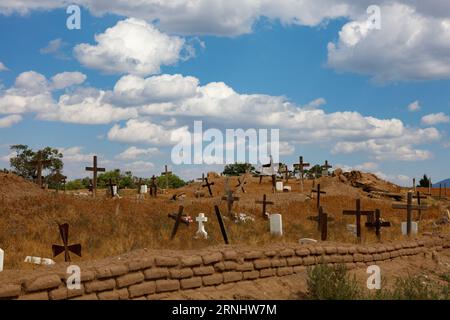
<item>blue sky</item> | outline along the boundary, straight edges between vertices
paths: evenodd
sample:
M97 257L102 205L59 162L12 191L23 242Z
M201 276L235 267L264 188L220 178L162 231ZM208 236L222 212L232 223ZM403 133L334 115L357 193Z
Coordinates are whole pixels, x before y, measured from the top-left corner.
M56 0L48 2L48 6L0 4L0 84L0 167L8 167L8 145L22 143L37 149L48 145L66 150L65 173L74 178L88 175L82 171L93 154L99 154L100 163L109 168L129 169L141 176L159 174L166 162L177 173L186 178L192 178L210 169L217 169L223 166L175 166L170 163L170 152L173 146L166 134L184 125L191 129L194 120L203 120L205 127L233 128L279 128L281 139L288 146L281 156L282 161L292 165L302 154L308 162L322 163L326 158L334 165L371 171L397 183L408 184L411 179L427 172L435 181L448 178L450 94L449 47L442 43L450 37L450 30L432 27L450 22L450 15L402 3L386 4L380 0L382 24L380 30L366 30L366 6L356 5L343 12L336 10L318 14L313 1L296 11L285 0L277 10L265 3L263 12L252 12L251 18L236 16L232 25L219 22L230 14L212 6L211 16L195 14L184 12L186 18L177 21L184 8L157 11L131 7L123 14L123 2L116 0L106 10L82 0L81 30L67 30L66 25L66 7ZM167 94L162 101L150 87L133 92L146 78ZM157 101L170 104L172 113L158 111ZM160 50L158 56L142 55L140 51ZM125 79L130 82L120 91L115 84ZM166 75L181 75L166 82L161 80ZM94 35L105 35L103 44L95 40ZM280 117L280 122L266 122L276 115ZM56 83L51 77L66 72ZM183 109L196 113L195 117L184 114ZM61 96L66 96L69 102L61 103ZM415 102L418 110L407 109ZM115 45L123 40L128 39L126 45ZM434 32L436 40L430 40L430 32ZM233 93L222 98L232 87ZM332 6L341 1L328 1ZM181 95L182 87L189 92ZM139 62L128 63L131 58Z

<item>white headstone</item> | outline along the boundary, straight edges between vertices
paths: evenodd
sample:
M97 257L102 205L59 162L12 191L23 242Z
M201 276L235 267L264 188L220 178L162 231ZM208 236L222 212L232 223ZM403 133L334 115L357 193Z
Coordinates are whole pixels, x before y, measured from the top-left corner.
M303 238L299 240L299 243L303 245L304 244L310 244L317 243L318 241L314 239L308 238Z
M283 191L291 192L292 190L291 186L284 186L283 189Z
M116 186L112 186L113 196L119 195L118 194L118 187Z
M3 270L4 262L4 252L1 248L0 251L0 272L4 271Z
M148 189L147 185L141 185L140 188L140 192L138 193L142 194L146 194L148 191Z
M277 183L276 181L276 191L283 191L283 183L282 181L278 181Z
M414 235L418 234L418 223L416 222L411 222L411 234ZM407 235L407 222L403 222L402 221L401 226L402 235Z
M31 256L27 256L24 261L24 262L29 263L43 265L54 265L55 263L52 259L46 258L37 257Z
M271 214L269 218L270 220L270 230L271 234L277 236L281 236L283 235L282 224L282 215L280 214Z
M357 234L357 230L356 225L352 224L348 224L346 225L347 231L348 231L352 234L355 235Z
M196 232L197 237L202 237L205 239L209 238L208 237L208 235L205 229L205 227L204 223L208 221L208 218L204 216L206 215L203 213L199 213L198 218L197 216L196 220L198 223L198 229L197 234Z

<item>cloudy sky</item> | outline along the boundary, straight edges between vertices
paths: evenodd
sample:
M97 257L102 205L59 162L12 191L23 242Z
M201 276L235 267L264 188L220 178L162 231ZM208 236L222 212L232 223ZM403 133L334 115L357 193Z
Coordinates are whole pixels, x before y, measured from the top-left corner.
M34 148L49 146L60 148L65 156L65 172L70 178L87 176L83 168L90 163L93 154L98 154L100 166L130 170L141 177L160 173L166 163L176 173L186 178L198 177L200 173L217 167L173 165L170 156L174 143L169 137L173 131L192 131L194 120L202 120L204 129L275 128L280 129L281 161L293 164L301 154L310 163L323 163L326 158L332 165L374 172L397 183L409 184L412 178L427 173L436 181L449 177L450 139L448 132L450 115L450 2L443 0L352 1L348 0L142 0L134 3L124 0L90 0L70 1L81 6L81 30L69 30L66 25L68 1L59 0L1 0L0 6L0 167L8 167L9 145L21 143ZM380 29L373 29L367 9L372 4L380 7Z

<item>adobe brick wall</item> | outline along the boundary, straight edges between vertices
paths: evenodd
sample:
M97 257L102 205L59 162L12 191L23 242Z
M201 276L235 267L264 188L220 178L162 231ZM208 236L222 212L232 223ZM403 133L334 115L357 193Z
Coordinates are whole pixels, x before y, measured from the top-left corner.
M33 271L16 271L13 278L0 274L0 299L30 299L37 300L86 299L90 300L105 299L158 299L161 293L186 290L269 277L279 277L304 272L308 266L324 263L331 264L343 263L350 269L357 267L363 267L383 261L389 261L406 256L412 256L450 248L450 235L424 237L401 242L358 246L349 244L319 243L312 245L289 244L275 245L263 248L252 248L237 246L224 246L213 249L209 248L189 254L183 251L163 251L143 253L137 256L127 255L110 260L86 263L80 263L82 284L80 290L68 290L66 286L67 277L66 268L69 264L62 264Z

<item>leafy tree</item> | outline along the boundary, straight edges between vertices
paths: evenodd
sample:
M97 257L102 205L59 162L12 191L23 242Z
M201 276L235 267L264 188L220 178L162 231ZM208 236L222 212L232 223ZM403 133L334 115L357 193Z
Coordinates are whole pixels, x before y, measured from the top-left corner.
M315 165L309 169L305 169L304 171L304 175L309 178L318 178L322 176L322 169L321 165L317 164Z
M430 179L428 178L426 174L425 173L423 177L419 182L419 187L429 187L430 183Z
M61 159L63 158L63 154L56 149L49 147L39 150L35 152L26 145L22 145L12 145L10 148L11 150L16 152L16 156L10 159L10 165L13 169L14 173L27 179L32 180L36 176L37 172L36 167L30 162L36 161L38 157L38 153L40 153L42 162L44 161L42 169L50 171L50 175L54 174L58 171L61 171L63 167L63 163Z
M229 176L238 176L247 172L254 172L255 168L251 164L247 163L237 163L233 164L230 164L226 165L224 169L223 174Z
M178 188L182 187L186 185L186 182L176 175L174 174L172 174L168 176L169 188ZM162 175L157 178L156 183L159 188L166 188L166 176L162 176Z

